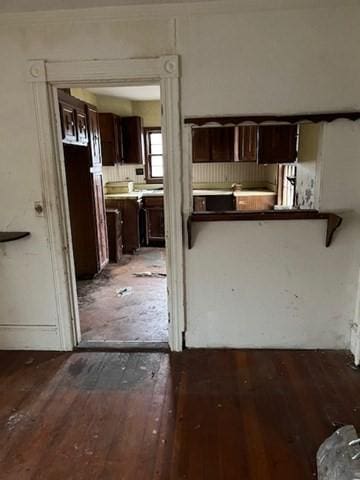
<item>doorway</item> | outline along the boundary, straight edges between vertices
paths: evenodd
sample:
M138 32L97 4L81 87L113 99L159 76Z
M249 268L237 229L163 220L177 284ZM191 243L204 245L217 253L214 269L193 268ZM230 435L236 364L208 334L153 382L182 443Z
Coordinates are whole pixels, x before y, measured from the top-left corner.
M28 80L32 88L40 158L44 208L48 231L49 244L54 280L54 294L56 305L56 327L54 332L59 350L72 350L81 340L75 269L72 252L71 227L66 188L66 176L62 148L61 120L58 110L58 89L113 86L160 84L162 113L161 120L164 150L164 206L166 253L167 289L167 306L169 345L171 350L179 351L183 348L184 314L184 260L183 221L181 211L178 207L182 202L179 94L179 72L178 57L174 55L146 59L94 60L51 62L40 60L28 60Z
M61 89L57 91L68 206L70 219L73 258L75 270L77 300L81 340L78 345L87 348L93 346L163 346L168 344L165 225L164 216L164 168L161 118L160 85L151 84L138 86L119 86Z

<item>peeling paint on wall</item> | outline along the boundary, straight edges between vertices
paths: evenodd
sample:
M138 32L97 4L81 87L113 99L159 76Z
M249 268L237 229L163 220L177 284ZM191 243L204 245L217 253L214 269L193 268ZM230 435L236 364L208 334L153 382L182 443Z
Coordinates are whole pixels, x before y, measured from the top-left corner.
M301 125L299 131L299 147L297 171L297 181L296 194L297 204L300 208L309 209L313 209L317 208L317 204L315 196L317 178L316 177L317 165L320 148L319 144L320 140L320 132L321 126L316 124L310 124L308 125Z

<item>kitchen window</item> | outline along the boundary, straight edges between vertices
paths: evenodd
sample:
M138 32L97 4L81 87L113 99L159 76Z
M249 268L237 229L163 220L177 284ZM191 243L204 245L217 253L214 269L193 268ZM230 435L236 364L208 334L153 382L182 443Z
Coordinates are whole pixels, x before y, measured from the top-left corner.
M163 146L161 128L159 127L155 127L151 128L144 128L145 139L146 167L146 179L148 183L153 183L162 182L163 178Z

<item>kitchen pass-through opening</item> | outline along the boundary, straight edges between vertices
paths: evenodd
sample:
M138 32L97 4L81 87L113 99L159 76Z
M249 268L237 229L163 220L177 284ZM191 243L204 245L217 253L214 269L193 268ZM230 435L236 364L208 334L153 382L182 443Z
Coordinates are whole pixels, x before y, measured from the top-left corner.
M78 306L81 338L79 346L92 347L117 346L155 348L168 346L167 276L164 213L164 165L161 117L160 86L156 85L59 89L58 94L64 164Z

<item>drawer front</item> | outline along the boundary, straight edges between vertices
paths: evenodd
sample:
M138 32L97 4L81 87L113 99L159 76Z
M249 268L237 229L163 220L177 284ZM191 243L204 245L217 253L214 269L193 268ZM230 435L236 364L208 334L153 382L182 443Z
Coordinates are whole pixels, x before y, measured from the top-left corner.
M204 211L206 211L206 197L203 197L195 196L193 200L194 207L193 207L195 212Z
M143 197L143 204L145 208L148 207L163 207L164 203L163 197Z
M264 196L242 196L236 197L236 209L239 210L255 211L270 210L272 209L275 203L276 195L268 195Z

